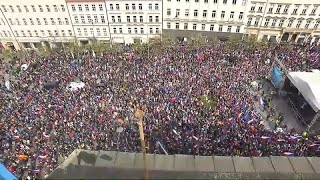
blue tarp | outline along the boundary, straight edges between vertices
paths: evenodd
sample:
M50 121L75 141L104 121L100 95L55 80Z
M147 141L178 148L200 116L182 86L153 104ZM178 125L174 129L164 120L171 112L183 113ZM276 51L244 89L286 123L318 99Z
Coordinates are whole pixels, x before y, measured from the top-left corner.
M0 180L15 180L19 179L15 177L12 173L8 171L4 165L0 163Z
M271 73L271 79L272 83L275 87L275 88L279 89L283 80L283 76L281 71L279 67L275 66L274 67Z

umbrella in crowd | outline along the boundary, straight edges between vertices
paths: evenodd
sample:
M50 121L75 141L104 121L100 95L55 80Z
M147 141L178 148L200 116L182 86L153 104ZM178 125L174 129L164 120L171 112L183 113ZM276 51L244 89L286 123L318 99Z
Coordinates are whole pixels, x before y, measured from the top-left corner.
M250 92L251 82L268 77L271 64L265 62L270 56L270 52L278 56L287 67L293 70L302 70L319 66L319 56L313 46L278 45L274 47L266 47L255 51L249 50L243 45L232 51L227 49L223 43L202 48L190 50L187 46L153 49L148 53L131 51L130 56L119 53L105 53L101 55L80 54L76 57L70 54L54 53L43 59L34 54L27 60L33 65L16 72L13 65L1 64L0 71L15 76L15 80L10 82L10 92L3 84L1 90L0 131L0 152L3 163L10 171L19 177L41 178L43 174L53 171L58 165L58 157L66 157L76 148L92 150L116 150L128 152L141 152L138 127L135 117L135 111L138 106L144 107L144 128L146 144L148 153L205 155L238 156L319 156L319 141L317 137L307 137L292 133L266 130L260 122L262 118L255 113L254 105L256 100Z

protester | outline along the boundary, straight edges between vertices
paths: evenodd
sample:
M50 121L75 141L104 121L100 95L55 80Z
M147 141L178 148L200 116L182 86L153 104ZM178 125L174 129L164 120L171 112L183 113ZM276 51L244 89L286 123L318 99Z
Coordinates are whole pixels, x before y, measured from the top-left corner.
M196 49L178 45L168 48L151 48L150 52L108 53L95 57L90 53L75 54L53 53L48 57L42 58L33 53L18 65L26 64L23 70L18 71L14 64L1 64L0 72L10 74L10 90L3 85L1 89L0 134L0 154L3 154L3 162L9 170L19 177L32 177L39 178L55 169L58 165L58 157L66 157L76 148L95 150L116 150L130 152L140 152L141 148L135 114L137 106L144 107L144 131L148 153L190 154L196 155L243 156L268 156L272 155L319 156L320 143L316 137L303 137L299 135L266 130L260 121L263 120L255 111L256 98L250 93L251 82L262 79L269 76L271 63L265 62L267 58L271 59L277 55L289 69L298 70L319 66L319 58L314 47L309 46L283 45L252 51L241 45L235 50L229 50L224 44ZM204 102L199 100L199 96L208 97L216 102L216 107L211 109L204 106ZM117 127L123 127L123 131L118 134ZM275 55L270 55L271 50Z

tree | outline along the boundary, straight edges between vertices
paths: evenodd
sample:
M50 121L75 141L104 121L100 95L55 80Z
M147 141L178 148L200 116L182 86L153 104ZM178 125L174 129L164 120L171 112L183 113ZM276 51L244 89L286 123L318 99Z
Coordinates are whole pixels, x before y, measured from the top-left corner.
M217 103L215 99L211 97L206 96L208 95L202 95L204 96L200 96L199 95L198 100L202 102L204 107L210 110L216 109L215 108Z
M2 55L5 62L8 62L14 60L15 55L16 54L8 49L4 49L3 51L2 49Z
M161 45L166 47L171 46L173 46L175 43L174 38L172 36L168 35L169 36L162 35L161 44Z
M135 53L142 53L146 51L147 46L145 46L142 44L141 43L140 39L139 41L135 41L132 45L132 47Z
M77 39L74 39L70 41L71 42L66 43L66 50L69 51L72 55L73 57L74 55L75 54L81 53L80 52L80 48L79 43Z
M101 54L105 52L108 51L110 45L103 43L100 41L94 41L92 45L92 48L96 55L103 55Z

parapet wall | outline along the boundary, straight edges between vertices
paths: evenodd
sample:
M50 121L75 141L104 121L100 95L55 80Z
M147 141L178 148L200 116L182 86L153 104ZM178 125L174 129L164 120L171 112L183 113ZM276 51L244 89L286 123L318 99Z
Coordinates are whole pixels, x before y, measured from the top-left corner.
M282 157L278 156L266 157L238 157L216 156L203 156L181 155L175 155L147 154L147 162L149 178L152 179L319 179L320 175L320 157ZM143 155L140 153L133 153L110 151L87 151L78 149L73 152L58 168L49 175L48 179L111 179L144 179L144 168Z

